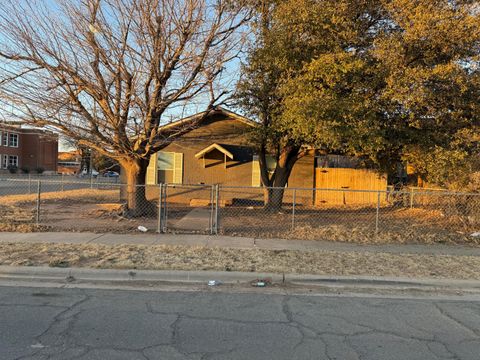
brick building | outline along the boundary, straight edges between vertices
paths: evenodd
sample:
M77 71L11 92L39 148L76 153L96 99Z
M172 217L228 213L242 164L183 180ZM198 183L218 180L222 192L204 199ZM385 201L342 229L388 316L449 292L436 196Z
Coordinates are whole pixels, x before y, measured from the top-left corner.
M47 173L57 173L58 135L44 130L31 128L25 128L20 125L11 123L0 123L0 172L7 172L9 167L15 167L19 169L25 168L34 171L38 168L42 168Z

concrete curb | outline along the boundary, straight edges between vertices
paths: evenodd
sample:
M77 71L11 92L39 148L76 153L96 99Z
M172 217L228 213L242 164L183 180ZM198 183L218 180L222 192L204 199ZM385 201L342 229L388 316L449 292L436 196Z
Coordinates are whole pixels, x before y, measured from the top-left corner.
M6 281L23 282L46 282L58 284L89 283L129 284L133 285L148 282L153 283L178 285L185 284L206 285L209 280L216 280L226 284L246 284L256 279L271 278L274 283L282 283L284 279L289 284L304 286L316 286L334 288L404 289L436 289L470 291L480 293L480 281L474 280L439 279L423 279L400 277L354 276L336 276L301 274L290 274L243 272L195 271L149 270L129 270L78 268L23 267L9 266L0 266L0 284Z

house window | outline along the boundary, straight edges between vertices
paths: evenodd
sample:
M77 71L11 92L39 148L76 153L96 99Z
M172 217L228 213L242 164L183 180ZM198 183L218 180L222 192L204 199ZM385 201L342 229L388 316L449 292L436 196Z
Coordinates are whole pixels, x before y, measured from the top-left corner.
M9 146L12 147L18 147L18 134L9 133Z
M183 182L183 153L167 152L158 152L154 158L153 156L147 170L147 184L165 183L182 184Z
M253 156L252 165L252 186L257 187L261 186L261 180L260 167L259 158L258 154ZM272 175L275 170L276 166L276 158L270 155L266 155L267 170L270 176Z
M9 157L8 155L8 166L15 167L19 168L18 167L18 156L14 155L10 155Z
M1 156L2 162L2 166L5 170L7 168L8 164L8 155L3 155Z
M167 171L170 170L174 170L174 161L175 153L171 152L158 152L157 161L157 170Z
M8 146L8 134L6 131L3 135L3 144L4 146Z

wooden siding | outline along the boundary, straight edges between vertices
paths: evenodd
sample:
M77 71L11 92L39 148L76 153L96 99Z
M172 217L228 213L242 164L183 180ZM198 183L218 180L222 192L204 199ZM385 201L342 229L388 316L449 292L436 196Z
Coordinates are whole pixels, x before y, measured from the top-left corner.
M362 169L326 168L317 168L315 176L317 189L339 189L339 191L325 191L317 190L315 196L315 205L319 206L332 205L373 205L377 203L378 199L378 193L374 192L369 193L365 192L352 192L347 190L361 190L386 191L387 187L387 181L386 176L380 175L376 172L372 170ZM381 202L385 201L386 197L385 193L381 193L380 198Z

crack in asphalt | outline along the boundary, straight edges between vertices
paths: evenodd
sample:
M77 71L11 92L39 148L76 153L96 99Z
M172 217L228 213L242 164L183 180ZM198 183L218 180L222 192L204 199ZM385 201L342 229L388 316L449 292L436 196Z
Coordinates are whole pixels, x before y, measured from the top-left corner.
M458 325L458 326L462 328L471 334L472 334L474 338L476 338L480 337L480 333L479 332L472 329L459 320L454 317L448 313L448 311L442 308L438 303L434 303L435 308L439 311L442 316Z
M63 310L56 314L43 332L33 338L38 343L42 344L42 337L48 333L54 326L62 321L67 320L70 318L62 319L61 318L63 315L72 310L83 303L89 300L90 296L85 294L81 299L76 301L72 304L68 306L57 306L58 308L62 308ZM27 355L18 357L14 360L21 360L30 357L38 355L43 356L42 352L46 351L45 347L37 350ZM47 306L43 304L40 306L33 304L32 307L42 307ZM47 359L51 356L47 355ZM26 306L31 306L29 305L23 305Z
M471 328L458 319L436 302L430 302L444 320L463 329L468 336L460 341L449 341L414 325L406 318L394 313L388 313L398 325L396 329L388 329L389 323L379 324L368 322L362 319L352 320L348 312L331 314L335 307L332 303L324 307L329 313L320 312L322 318L342 321L346 328L337 330L321 329L326 325L320 322L317 327L303 323L301 318L307 315L309 311L296 312L292 307L292 298L304 300L303 305L319 306L319 303L306 298L287 294L282 295L278 320L237 319L228 317L228 313L221 316L203 316L186 313L193 311L188 308L182 311L159 311L154 308L154 300L145 301L145 311L152 314L174 316L174 321L169 324L168 339L163 341L140 348L132 348L120 346L94 346L78 343L73 336L74 325L86 309L96 308L87 304L95 296L86 291L81 291L81 298L66 306L52 305L48 303L36 304L15 304L1 303L0 307L19 306L59 309L47 326L39 335L34 336L32 340L46 347L31 351L26 355L19 356L14 360L23 360L31 358L48 360L52 358L65 355L65 359L81 359L96 350L107 350L134 353L146 360L152 359L145 353L149 350L168 346L187 358L200 355L201 359L224 358L240 350L238 343L224 344L229 349L216 351L203 351L187 352L181 340L181 332L190 320L220 322L252 326L271 325L291 327L299 334L299 339L295 336L289 338L293 354L304 346L308 346L309 340L320 341L323 346L324 357L330 360L335 358L332 340L328 336L336 337L358 360L368 359L368 354L351 341L360 336L375 336L382 334L407 342L415 341L421 343L427 351L439 359L459 359L459 355L451 348L452 344L459 345L480 339L479 331ZM376 308L388 308L389 304L369 303L364 300L360 302L365 309L376 313ZM247 311L255 302L240 305ZM74 355L66 357L69 350L79 351ZM295 307L302 306L301 301ZM414 330L407 333L408 328ZM54 302L55 296L49 301ZM238 310L236 306L231 311Z

